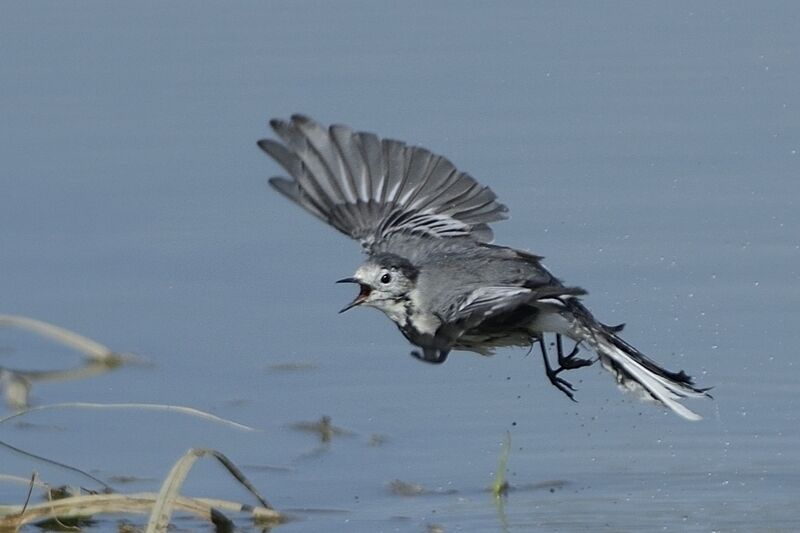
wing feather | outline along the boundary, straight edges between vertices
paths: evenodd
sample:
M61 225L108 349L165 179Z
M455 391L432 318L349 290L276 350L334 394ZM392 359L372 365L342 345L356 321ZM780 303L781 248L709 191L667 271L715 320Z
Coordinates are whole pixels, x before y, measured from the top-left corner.
M270 184L283 195L305 208L315 216L326 222L327 218L324 214L324 210L318 205L308 196L304 192L295 181L279 177L274 177L269 180Z
M331 158L328 148L329 141L325 133L320 134L321 128L309 126L305 117L293 117L292 122L272 121L273 126L278 134L287 144L287 148L293 150L297 156L308 170L307 174L310 179L316 182L317 188L322 191L331 205L339 205L347 200L342 188L343 180L336 175L331 167ZM302 182L300 187L305 187Z
M454 237L469 237L482 242L490 241L493 233L487 224L506 218L506 207L497 201L495 194L455 167L450 161L423 148L409 146L399 141L379 138L372 133L356 132L345 126L335 125L326 129L309 118L294 114L289 121L273 120L269 122L281 142L267 139L257 142L260 147L286 170L293 179L273 178L269 183L285 196L345 234L362 241L366 248L398 232L443 238Z
M381 142L377 136L371 133L361 132L354 135L359 141L365 166L364 173L364 178L370 190L368 198L374 201L378 201L381 199L382 191L385 187L385 181L384 166Z
M292 122L307 140L312 152L316 157L332 190L337 193L337 200L349 203L355 203L357 199L354 186L348 171L345 166L339 151L333 139L333 133L324 129L317 123L303 116L294 116Z
M559 284L552 284L533 288L521 286L481 286L461 295L458 300L458 305L452 307L445 317L446 322L461 324L464 329L469 329L491 317L504 312L511 311L523 305L546 301L561 302L586 293L580 287L565 287Z
M330 210L334 204L321 188L313 177L309 175L306 168L295 152L290 151L284 146L272 140L267 139L259 141L259 146L274 159L294 178L297 185L304 194L311 198L315 205L320 209L324 211Z
M371 194L369 187L370 183L367 163L364 159L358 136L353 135L353 132L346 127L333 125L330 129L332 139L341 157L342 171L349 179L349 183L354 193L355 198L363 202L367 202L370 198Z

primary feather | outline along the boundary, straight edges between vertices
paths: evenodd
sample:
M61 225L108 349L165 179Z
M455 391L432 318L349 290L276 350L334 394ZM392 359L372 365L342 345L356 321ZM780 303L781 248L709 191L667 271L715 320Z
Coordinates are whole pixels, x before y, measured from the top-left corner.
M352 238L359 240L367 248L393 234L404 233L437 237L468 237L484 242L491 241L492 233L487 224L504 219L507 209L489 188L480 185L468 174L458 171L451 162L420 147L409 146L399 141L378 138L372 134L355 132L344 126L335 125L325 129L311 119L301 115L293 115L290 121L272 120L270 124L284 144L268 139L259 141L259 146L272 157L292 176L293 180L277 177L271 179L270 184L281 193L316 216Z

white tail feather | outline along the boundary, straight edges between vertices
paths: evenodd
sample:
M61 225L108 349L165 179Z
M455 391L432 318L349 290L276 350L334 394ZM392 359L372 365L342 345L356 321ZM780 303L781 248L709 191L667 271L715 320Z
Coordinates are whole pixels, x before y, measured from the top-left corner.
M687 398L709 397L705 389L694 388L690 378L682 372L675 373L665 370L616 336L614 329L600 324L576 298L562 302L567 309L561 309L549 303L544 309L533 326L539 331L548 331L566 335L579 343L585 343L597 352L602 366L616 377L617 383L623 391L636 393L645 400L651 400L664 405L683 418L694 421L701 420L701 416L681 404L680 400Z
M677 400L687 397L701 397L705 394L688 390L673 382L652 372L640 364L623 351L598 335L587 338L587 343L597 350L604 368L615 374L619 385L627 391L638 393L645 399L655 398L678 415L688 420L695 421L702 420L701 416L682 405ZM625 374L618 372L614 365L609 364L609 360L614 362Z

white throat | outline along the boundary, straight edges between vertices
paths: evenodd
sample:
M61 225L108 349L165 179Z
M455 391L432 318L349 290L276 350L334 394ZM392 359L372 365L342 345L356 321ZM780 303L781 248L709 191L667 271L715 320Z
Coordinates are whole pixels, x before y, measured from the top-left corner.
M401 327L405 326L407 322L407 311L405 307L405 303L403 301L391 300L378 300L380 301L371 302L367 304L380 310L386 314L389 318L391 320Z

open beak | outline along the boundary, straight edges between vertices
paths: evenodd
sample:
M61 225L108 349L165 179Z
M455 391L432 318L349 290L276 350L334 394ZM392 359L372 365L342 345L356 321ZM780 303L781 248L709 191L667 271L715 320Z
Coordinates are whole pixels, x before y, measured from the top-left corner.
M339 313L342 313L354 307L359 305L365 301L369 296L372 290L370 286L362 283L357 279L352 277L348 277L337 281L336 283L355 283L359 284L360 288L360 292L353 301L340 310Z

